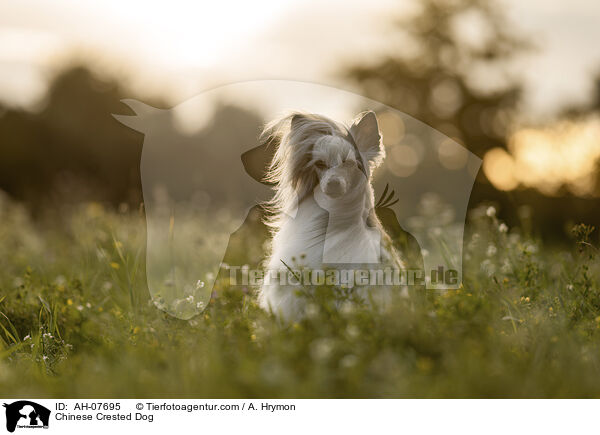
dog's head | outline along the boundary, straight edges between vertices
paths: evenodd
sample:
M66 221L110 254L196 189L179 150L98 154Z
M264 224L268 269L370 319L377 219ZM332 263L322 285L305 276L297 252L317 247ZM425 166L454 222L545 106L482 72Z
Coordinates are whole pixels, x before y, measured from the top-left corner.
M339 124L324 116L304 113L294 113L272 124L265 129L263 139L277 142L278 146L268 172L267 180L276 185L278 200L284 200L294 195L298 200L311 193L318 184L323 192L331 198L338 198L355 191L370 180L372 171L381 163L385 155L380 136L376 116L371 110L358 115L349 128Z

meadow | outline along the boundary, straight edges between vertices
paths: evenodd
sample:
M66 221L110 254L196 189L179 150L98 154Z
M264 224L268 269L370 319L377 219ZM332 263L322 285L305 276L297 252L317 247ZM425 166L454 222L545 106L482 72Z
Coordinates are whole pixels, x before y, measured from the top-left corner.
M598 254L598 232L585 225L573 225L570 245L549 245L537 237L525 214L519 227L509 227L498 219L495 209L485 204L470 212L464 244L464 283L460 289L399 300L389 312L377 313L335 288L320 287L304 295L311 300L305 320L287 325L257 307L253 289L228 288L226 280L217 283L212 300L202 314L184 322L158 310L149 298L144 267L145 219L140 210L114 210L95 203L73 206L33 220L22 205L0 197L0 390L5 397L50 397L99 398L104 397L225 398L265 397L276 398L394 398L600 397L600 264Z

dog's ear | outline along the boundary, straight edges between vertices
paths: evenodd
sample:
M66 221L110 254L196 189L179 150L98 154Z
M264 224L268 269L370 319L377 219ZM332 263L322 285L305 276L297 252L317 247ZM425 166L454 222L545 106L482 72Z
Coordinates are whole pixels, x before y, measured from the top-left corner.
M350 132L360 152L367 160L372 169L380 165L386 155L381 141L381 136L379 132L378 122L374 111L367 111L359 114L353 122L350 128Z
M301 126L303 122L307 120L307 116L301 113L294 113L291 118L291 130L294 130Z
M265 179L269 166L273 159L278 144L278 140L274 139L245 152L241 155L241 159L246 172L254 179L262 184L273 185L273 184Z

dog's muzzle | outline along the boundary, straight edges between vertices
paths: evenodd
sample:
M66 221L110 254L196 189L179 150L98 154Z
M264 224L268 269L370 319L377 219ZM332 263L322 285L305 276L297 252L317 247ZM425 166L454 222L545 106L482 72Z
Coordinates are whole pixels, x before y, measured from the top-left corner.
M333 198L341 196L345 193L346 184L344 180L340 178L336 177L331 177L326 182L323 190L325 194Z

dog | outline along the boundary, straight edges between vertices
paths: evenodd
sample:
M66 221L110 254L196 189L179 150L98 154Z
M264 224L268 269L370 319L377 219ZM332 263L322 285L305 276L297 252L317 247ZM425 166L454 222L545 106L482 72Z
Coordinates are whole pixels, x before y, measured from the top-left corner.
M396 270L403 268L403 263L374 212L374 194L371 182L372 172L384 161L385 153L375 113L369 111L359 114L349 128L322 115L294 112L274 121L266 126L261 136L261 141L277 147L266 174L265 181L271 184L276 192L265 208L270 212L266 221L272 233L269 255L265 265L266 274L258 296L259 306L286 319L299 319L305 315L306 299L298 296L297 291L306 285L304 271L345 270L371 270L392 267ZM384 306L389 303L393 287L385 285L354 286L353 290L366 302ZM282 281L281 276L291 278Z

